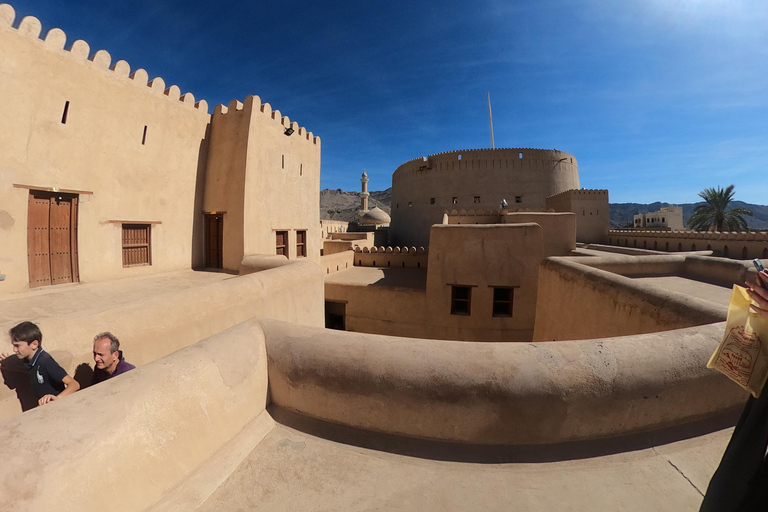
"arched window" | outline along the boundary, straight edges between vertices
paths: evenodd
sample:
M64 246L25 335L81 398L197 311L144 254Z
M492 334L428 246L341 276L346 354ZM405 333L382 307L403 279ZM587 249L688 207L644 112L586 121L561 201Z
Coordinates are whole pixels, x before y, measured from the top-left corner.
M678 243L678 246L677 251L680 252L682 251L682 243Z
M742 250L742 254L741 255L742 259L748 259L748 250L746 246L744 246Z
M691 245L691 251L696 251L696 245L695 243Z
M723 248L722 253L723 257L726 257L726 259L729 255L729 249L727 245L726 244Z
M657 250L657 241L654 241L653 248L653 250Z
M666 242L665 245L665 251L667 251L668 253L669 249L669 242Z

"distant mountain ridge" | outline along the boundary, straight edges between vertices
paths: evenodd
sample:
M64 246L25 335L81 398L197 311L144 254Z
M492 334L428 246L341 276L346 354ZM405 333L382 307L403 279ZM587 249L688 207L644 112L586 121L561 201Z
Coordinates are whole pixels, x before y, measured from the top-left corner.
M359 192L351 192L339 190L324 189L320 193L320 218L354 222L358 221L360 204ZM610 222L611 228L621 228L633 224L633 215L657 211L662 207L671 206L665 202L655 202L650 204L634 203L610 203ZM745 217L749 228L755 230L768 230L768 206L747 203L740 201L733 201L731 206L747 208L753 211L754 217ZM383 191L370 191L369 208L377 206L391 216L391 187ZM696 205L704 202L694 203L676 204L683 207L683 217L686 224Z

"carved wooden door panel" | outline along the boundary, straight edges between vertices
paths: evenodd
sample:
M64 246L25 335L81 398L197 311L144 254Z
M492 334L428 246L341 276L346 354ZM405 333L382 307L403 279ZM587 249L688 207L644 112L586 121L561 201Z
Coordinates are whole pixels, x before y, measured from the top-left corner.
M28 198L28 260L30 289L51 284L50 263L50 196L40 197L31 191Z
M36 191L30 191L28 215L28 255L30 288L48 285L75 282L79 280L77 243L77 207L78 199L76 195Z

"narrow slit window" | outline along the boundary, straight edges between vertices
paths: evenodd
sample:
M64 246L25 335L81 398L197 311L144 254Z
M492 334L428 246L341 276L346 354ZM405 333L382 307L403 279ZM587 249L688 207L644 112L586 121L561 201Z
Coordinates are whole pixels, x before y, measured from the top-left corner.
M306 231L296 231L296 252L297 257L306 257L307 253L306 252Z
M145 145L146 141L147 131L147 125L145 125L143 129L142 141L141 144L144 145Z
M276 255L284 255L288 257L288 231L276 231Z
M282 169L285 169L285 155L282 155Z
M458 202L458 197L454 197L456 196L452 197L452 204L457 204Z
M61 124L66 124L67 122L68 112L70 103L69 101L65 101L65 103L61 120Z
M300 163L300 176L304 175L303 174L303 163Z

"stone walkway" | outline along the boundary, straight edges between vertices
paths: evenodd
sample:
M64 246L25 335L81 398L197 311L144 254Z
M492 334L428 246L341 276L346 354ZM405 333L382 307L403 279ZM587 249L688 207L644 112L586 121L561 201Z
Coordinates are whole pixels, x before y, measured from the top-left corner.
M142 300L147 297L188 289L236 277L235 275L218 272L184 270L153 275L92 283L59 285L40 288L22 293L0 296L0 326L17 323L26 320L38 320L45 317L59 316L86 311L97 312L119 305Z
M419 450L419 441L409 439L411 453L382 450L344 442L343 432L332 440L278 423L224 483L198 510L206 512L229 511L375 511L551 511L696 512L733 429L724 428L686 439L588 457L571 458L548 446L522 455L523 461L499 462L492 449L480 448L481 453L473 455L471 449L458 447L459 455L432 458ZM515 457L514 449L506 448L498 457ZM540 457L542 461L524 461L526 457ZM363 432L362 436L377 436Z

